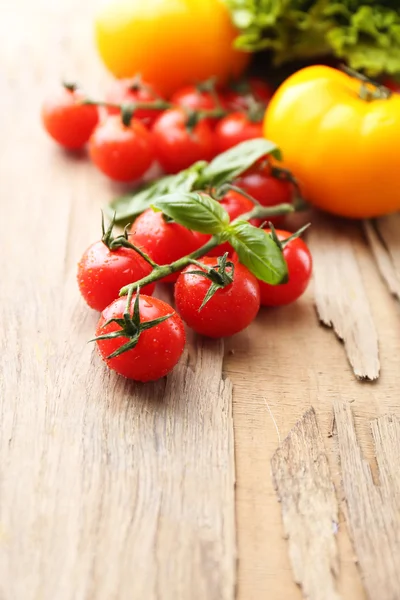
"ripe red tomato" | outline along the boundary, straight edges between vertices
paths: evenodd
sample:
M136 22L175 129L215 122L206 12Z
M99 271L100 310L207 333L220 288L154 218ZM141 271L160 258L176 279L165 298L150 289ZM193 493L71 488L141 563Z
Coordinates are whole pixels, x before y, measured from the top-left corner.
M397 81L393 79L388 78L382 83L393 92L398 93L400 93L400 81Z
M273 286L259 280L261 305L266 306L276 306L285 305L293 302L299 298L305 291L309 283L312 272L312 256L305 242L299 238L295 238L284 247L283 254L288 266L289 281L287 283ZM292 233L281 230L276 230L278 239L282 241L290 237ZM265 233L270 233L270 229L265 229ZM237 262L237 256L235 255L233 260Z
M111 251L103 241L97 241L85 251L78 265L78 271L77 278L80 291L87 304L95 310L101 311L119 296L120 289L124 286L137 281L149 274L152 270L151 266L137 253L133 249L121 247ZM149 295L153 293L156 284L152 283L143 288L143 293Z
M188 167L199 160L210 160L214 157L216 153L214 133L209 123L204 120L200 120L192 129L188 129L187 124L187 113L181 108L176 108L165 111L155 122L153 126L153 130L155 141L155 148L156 156L160 164L167 173L176 173Z
M140 294L139 305L140 322L144 323L170 314L173 315L157 325L141 332L136 346L114 358L108 357L131 339L127 336L98 340L97 345L100 355L109 367L125 377L143 382L156 380L168 374L178 362L185 346L185 330L181 319L170 305L156 298ZM96 329L96 337L119 331L121 327L115 322L105 324L112 319L123 319L127 302L126 296L117 299L104 309L101 316ZM134 297L131 304L130 314L133 314Z
M152 103L162 98L153 88L135 78L131 79L114 80L105 96L106 101L113 104L136 103ZM139 108L134 112L134 117L142 122L148 127L152 125L156 119L163 111L149 108ZM107 110L109 114L120 114L119 109L110 107Z
M246 114L239 112L234 112L225 117L220 120L215 129L217 148L217 152L221 153L238 144L241 142L251 139L263 137L262 121L256 122L251 121Z
M216 91L215 94L207 90L202 90L201 88L191 85L180 89L173 94L171 98L171 103L180 107L195 110L214 110L218 108L224 108L225 102L222 94ZM215 124L218 122L218 118L211 118L206 120L211 124Z
M233 283L217 291L200 311L200 307L211 284L210 280L202 276L189 273L200 268L192 265L185 268L180 275L175 285L175 301L177 310L187 325L200 334L215 338L230 336L244 329L253 321L257 314L260 306L260 292L257 280L241 263L235 265ZM216 259L211 257L204 257L199 261L208 267L216 265ZM226 271L231 273L231 267L227 267Z
M159 265L169 264L190 253L198 249L205 242L200 234L193 232L174 222L166 222L161 212L155 212L151 209L148 209L137 218L131 227L131 232L129 236L129 241L142 249ZM163 281L168 282L175 282L178 276L178 272L164 277Z
M111 115L100 123L93 133L89 141L89 153L94 164L106 175L115 181L128 182L140 179L152 164L154 157L152 138L151 134L141 122L133 118L129 126L124 125L120 116Z
M253 77L234 85L230 88L228 88L224 94L226 103L228 108L235 111L239 110L248 109L252 99L262 104L267 105L272 97L273 93L273 88L261 79Z
M58 143L68 149L73 150L82 148L87 142L98 122L99 116L97 106L81 104L85 99L84 94L76 89L70 89L63 87L56 96L47 99L42 106L41 115L44 127L48 134Z
M271 174L271 169L267 166L256 166L247 171L234 181L235 186L239 187L257 200L261 205L266 207L273 206L283 203L292 203L295 191L293 183L288 180L278 178ZM284 220L283 216L267 218L277 227ZM264 220L255 218L252 222L255 226L260 226Z

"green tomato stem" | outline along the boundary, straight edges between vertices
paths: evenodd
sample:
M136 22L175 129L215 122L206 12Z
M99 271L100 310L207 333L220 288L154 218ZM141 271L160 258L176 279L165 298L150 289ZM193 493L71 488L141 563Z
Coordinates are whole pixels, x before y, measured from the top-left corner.
M209 251L218 246L221 241L218 236L213 236L206 244L192 253L179 259L168 265L158 265L150 274L138 281L123 287L120 291L120 296L128 294L131 290L135 291L139 287L141 288L146 285L162 279L171 274L179 271L191 264L193 264L193 261L207 254Z
M278 205L270 207L265 207L261 205L257 205L249 212L239 216L235 221L248 221L253 218L264 219L268 219L269 217L280 216L290 214L296 211L296 207L292 204L287 203L283 203Z

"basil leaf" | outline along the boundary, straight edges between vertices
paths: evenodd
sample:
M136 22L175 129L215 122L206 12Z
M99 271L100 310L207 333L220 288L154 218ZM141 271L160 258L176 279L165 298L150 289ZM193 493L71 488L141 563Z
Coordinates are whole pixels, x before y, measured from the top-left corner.
M176 193L168 194L159 198L152 204L153 208L158 209L178 223L189 229L202 233L217 234L225 231L229 223L229 216L225 209L216 201L209 196L205 194L194 193L188 194L177 192Z
M226 181L234 179L249 168L259 159L266 155L271 155L280 160L281 156L280 150L274 143L263 138L258 138L242 142L214 158L205 168L202 175L202 181L205 179L214 185L220 185Z
M240 262L246 266L257 278L265 282L273 285L282 283L286 280L288 275L286 263L281 250L271 237L262 230L251 225L245 221L237 221L232 223L228 229L229 236L228 240L237 252Z
M109 218L112 218L115 212L115 222L119 224L125 224L133 221L135 217L143 212L150 207L154 199L159 196L178 191L189 192L194 189L201 173L207 163L204 161L200 161L189 168L175 175L171 175L165 176L158 180L147 184L128 194L116 198L104 209Z

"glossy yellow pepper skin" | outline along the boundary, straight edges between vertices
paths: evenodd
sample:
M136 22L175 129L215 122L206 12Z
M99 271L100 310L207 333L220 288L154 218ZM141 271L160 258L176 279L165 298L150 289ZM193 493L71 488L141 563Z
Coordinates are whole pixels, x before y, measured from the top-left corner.
M264 135L279 146L283 154L283 163L297 178L304 198L314 205L333 214L353 218L377 217L400 209L400 95L388 92L336 69L324 66L313 66L302 69L290 77L280 86L269 104L264 123Z

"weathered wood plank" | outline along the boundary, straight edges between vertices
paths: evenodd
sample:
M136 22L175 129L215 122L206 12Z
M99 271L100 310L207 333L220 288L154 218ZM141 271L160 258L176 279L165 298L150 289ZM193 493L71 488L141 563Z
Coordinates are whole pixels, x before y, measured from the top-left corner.
M305 598L312 600L339 600L336 581L339 567L338 552L335 536L338 525L338 506L321 435L318 426L314 409L310 409L302 417L272 457L271 461L274 484L281 504L284 530L288 540L290 558L295 580L301 587Z
M372 427L376 448L376 455L380 473L381 485L375 485L369 464L363 457L356 435L351 409L349 403L336 400L334 406L338 434L340 458L349 525L358 562L370 600L395 600L399 597L400 585L400 501L399 497L400 483L400 475L398 467L400 456L400 420L395 417L383 416L373 422Z
M373 255L376 261L377 266L382 277L388 287L390 292L400 300L400 278L397 274L389 252L382 242L374 226L373 222L368 221L364 221L363 225L365 233Z
M308 238L314 259L314 283L316 307L320 321L325 325L333 328L339 339L343 340L348 359L357 378L374 380L378 378L380 369L377 332L372 316L369 301L353 248L353 243L357 243L358 232L355 227L320 216L313 221L314 225L310 230Z
M46 137L40 125L40 102L49 89L57 86L65 72L90 88L100 71L93 59L89 14L95 4L71 1L58 7L44 0L33 4L17 0L0 17L0 54L5 64L2 74L8 85L0 118L2 133L9 142L0 162L0 174L5 193L6 225L0 240L1 257L0 314L0 594L1 600L188 600L233 600L235 591L236 551L234 508L234 461L231 383L222 377L223 343L190 340L186 357L168 379L155 384L137 386L109 372L87 340L92 337L98 315L88 309L80 298L76 282L76 265L84 249L100 235L100 208L118 189L97 173L83 154L67 156Z

